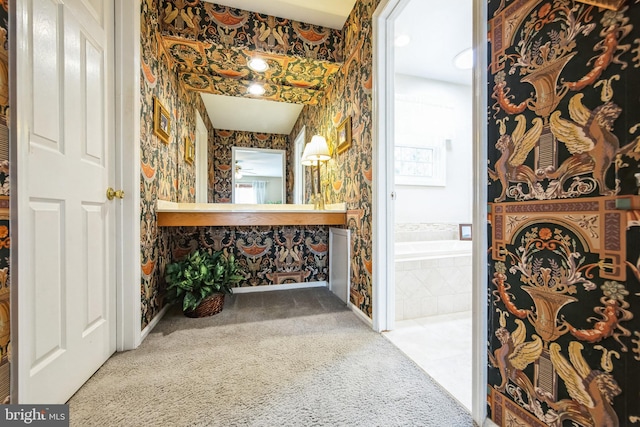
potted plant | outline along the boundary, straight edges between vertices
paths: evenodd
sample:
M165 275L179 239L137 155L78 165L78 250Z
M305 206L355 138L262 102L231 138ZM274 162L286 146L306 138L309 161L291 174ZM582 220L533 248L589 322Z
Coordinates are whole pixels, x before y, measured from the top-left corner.
M222 250L211 253L205 250L196 250L177 261L167 265L165 278L167 285L166 300L171 303L177 303L181 305L184 314L189 317L201 317L210 316L219 312L223 309L225 294L232 294L232 287L244 278L238 274L238 263L233 254L225 254Z

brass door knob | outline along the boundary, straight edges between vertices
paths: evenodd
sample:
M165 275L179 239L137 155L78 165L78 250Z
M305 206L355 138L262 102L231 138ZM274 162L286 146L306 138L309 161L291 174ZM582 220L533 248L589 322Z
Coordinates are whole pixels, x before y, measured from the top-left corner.
M108 199L108 200L112 200L115 198L123 199L124 197L124 191L122 190L117 190L117 191L110 187L107 190L106 195Z

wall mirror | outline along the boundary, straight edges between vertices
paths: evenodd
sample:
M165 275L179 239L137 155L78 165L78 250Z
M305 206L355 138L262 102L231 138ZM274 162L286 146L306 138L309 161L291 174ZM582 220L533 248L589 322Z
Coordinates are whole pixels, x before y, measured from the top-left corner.
M237 147L232 147L232 163L233 167L232 182L232 203L267 204L282 204L286 201L285 178L286 150L280 150Z

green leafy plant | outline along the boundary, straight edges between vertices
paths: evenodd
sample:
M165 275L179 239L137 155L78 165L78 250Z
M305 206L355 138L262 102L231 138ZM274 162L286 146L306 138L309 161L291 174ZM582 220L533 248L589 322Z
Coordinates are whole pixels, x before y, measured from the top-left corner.
M221 251L210 253L204 250L196 250L177 261L167 265L165 277L167 287L166 300L171 303L180 303L184 312L195 310L202 301L209 296L216 293L232 293L232 287L242 280L243 276L238 273L238 263L233 254L227 255Z

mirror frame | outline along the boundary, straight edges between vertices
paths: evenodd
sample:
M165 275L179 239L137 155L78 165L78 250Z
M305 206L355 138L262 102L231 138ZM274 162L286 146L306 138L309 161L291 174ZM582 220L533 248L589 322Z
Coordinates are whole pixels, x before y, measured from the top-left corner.
M286 183L287 179L286 172L287 154L287 150L275 149L256 148L250 147L232 146L231 149L232 153L231 172L231 203L235 203L236 196L235 192L236 186L235 168L236 160L236 151L250 151L265 152L275 154L280 154L281 157L282 173L281 177L282 181L281 189L282 199L282 204L286 204L287 200L287 196Z
M303 125L301 129L294 140L293 145L294 154L292 167L293 169L293 179L294 183L293 188L293 198L292 202L295 204L304 204L306 199L305 196L306 183L304 166L302 164L302 156L306 142L306 126Z

